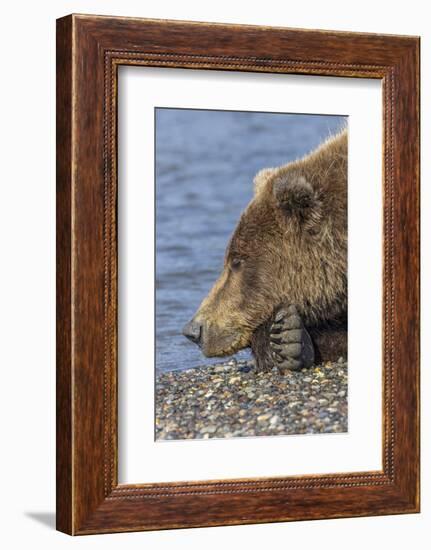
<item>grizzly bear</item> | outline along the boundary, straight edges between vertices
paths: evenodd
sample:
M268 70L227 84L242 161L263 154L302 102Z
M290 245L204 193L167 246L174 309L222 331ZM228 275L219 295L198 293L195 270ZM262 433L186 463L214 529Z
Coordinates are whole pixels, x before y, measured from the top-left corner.
M259 369L297 369L309 366L315 362L334 360L347 354L347 129L335 135L329 138L315 150L303 158L280 167L261 170L254 179L254 196L243 213L227 247L222 273L192 319L183 329L183 334L199 346L206 357L231 355L244 348L251 347Z

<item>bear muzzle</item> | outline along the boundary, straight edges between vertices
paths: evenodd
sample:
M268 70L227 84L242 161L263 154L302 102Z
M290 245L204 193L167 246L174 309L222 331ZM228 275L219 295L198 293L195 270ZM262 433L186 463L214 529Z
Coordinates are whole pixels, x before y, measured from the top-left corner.
M224 329L212 323L208 323L205 319L201 320L200 316L196 316L185 324L182 330L182 334L189 340L198 346L206 357L222 357L232 355L247 345L241 337L241 332Z
M195 344L200 345L202 333L202 324L198 322L194 319L185 324L182 331L183 335Z

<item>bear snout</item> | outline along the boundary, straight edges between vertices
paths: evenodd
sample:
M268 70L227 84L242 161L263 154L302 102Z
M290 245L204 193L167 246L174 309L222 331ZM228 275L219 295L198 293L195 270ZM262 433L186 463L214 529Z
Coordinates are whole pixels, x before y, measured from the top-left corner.
M202 333L202 324L198 322L194 319L185 324L182 331L183 335L195 344L200 345Z

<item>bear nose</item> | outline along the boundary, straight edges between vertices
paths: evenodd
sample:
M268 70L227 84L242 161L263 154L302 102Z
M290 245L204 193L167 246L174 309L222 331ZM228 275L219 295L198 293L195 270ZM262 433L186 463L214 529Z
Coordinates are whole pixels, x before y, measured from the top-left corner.
M198 322L193 319L187 323L183 328L183 335L196 344L200 343L202 329L202 325Z

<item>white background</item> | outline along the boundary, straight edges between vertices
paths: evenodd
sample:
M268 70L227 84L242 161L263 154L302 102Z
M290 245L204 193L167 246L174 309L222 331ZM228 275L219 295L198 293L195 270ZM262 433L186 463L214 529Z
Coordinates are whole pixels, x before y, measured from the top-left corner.
M1 544L6 548L34 547L47 549L78 548L213 548L241 546L258 549L269 546L351 550L384 546L393 549L429 547L429 526L431 521L430 382L431 338L423 338L422 357L422 383L423 389L422 425L423 436L422 515L351 519L162 532L96 536L74 539L53 531L54 493L54 361L54 281L55 100L55 18L71 12L96 13L345 30L413 34L422 35L422 152L431 151L430 96L431 36L427 3L419 0L348 3L339 0L288 2L267 1L260 3L223 1L213 2L190 1L84 0L36 3L17 1L4 4L2 14L2 73L0 127L2 139L2 161L0 214L2 263L0 292L2 385L0 402L1 414ZM422 238L424 255L422 263L423 299L422 329L425 336L430 333L431 264L429 252L431 248L431 209L430 164L423 153Z
M121 67L119 75L119 432L119 481L125 483L218 479L382 470L381 397L382 242L380 237L382 233L382 89L380 80L371 80L215 72L136 67ZM178 107L281 112L287 109L292 113L348 114L349 150L348 198L349 202L349 402L348 433L260 438L234 438L222 440L154 441L154 311L152 307L154 294L154 206L153 202L154 108L158 107ZM370 361L363 362L365 341ZM367 399L367 407L363 407L364 395Z

